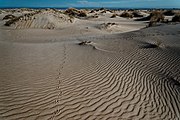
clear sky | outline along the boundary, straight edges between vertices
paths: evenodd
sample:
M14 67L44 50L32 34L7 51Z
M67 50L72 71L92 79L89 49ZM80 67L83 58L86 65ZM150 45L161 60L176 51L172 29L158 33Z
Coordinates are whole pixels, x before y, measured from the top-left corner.
M110 7L127 8L180 8L180 0L0 0L0 7Z

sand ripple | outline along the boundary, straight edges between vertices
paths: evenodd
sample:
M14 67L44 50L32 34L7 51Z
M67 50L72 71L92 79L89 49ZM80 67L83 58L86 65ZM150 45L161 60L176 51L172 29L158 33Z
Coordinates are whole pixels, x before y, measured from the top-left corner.
M65 42L42 44L22 44L16 43L12 48L6 43L0 44L1 57L0 60L1 71L0 82L0 119L5 120L11 120L16 119L20 120L29 119L42 120L46 119L65 120L73 119L80 120L90 120L95 119L112 120L137 120L141 119L145 120L150 119L180 119L180 63L179 65L180 58L179 49L174 49L179 47L179 37L174 37L173 41L169 36L179 36L178 28L171 32L167 31L168 27L161 33L153 32L158 28L152 28L129 33L125 33L121 35L115 35L99 37L86 37L87 41L92 41L92 45L79 46L73 42ZM157 45L156 47L143 47L149 44L156 44L156 40L159 40L168 47L161 47ZM3 52L4 49L9 50L8 54ZM174 43L176 40L176 46Z

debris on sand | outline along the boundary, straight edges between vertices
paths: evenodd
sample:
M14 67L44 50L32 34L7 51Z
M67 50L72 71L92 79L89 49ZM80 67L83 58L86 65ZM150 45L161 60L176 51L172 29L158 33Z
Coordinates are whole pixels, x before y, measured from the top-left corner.
M88 45L92 42L90 41L83 41L78 44L80 45Z

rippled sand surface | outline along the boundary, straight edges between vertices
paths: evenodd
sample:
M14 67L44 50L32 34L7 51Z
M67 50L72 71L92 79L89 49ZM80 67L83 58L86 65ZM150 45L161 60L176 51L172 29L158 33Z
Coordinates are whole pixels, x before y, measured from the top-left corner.
M3 29L0 33L0 119L3 120L76 120L127 120L151 119L156 120L163 119L167 120L169 119L178 120L180 117L180 24L175 25L168 25L143 29L132 32L102 35L96 35L69 37L62 38L58 31L44 30L11 30ZM77 45L82 41L92 41L87 45Z

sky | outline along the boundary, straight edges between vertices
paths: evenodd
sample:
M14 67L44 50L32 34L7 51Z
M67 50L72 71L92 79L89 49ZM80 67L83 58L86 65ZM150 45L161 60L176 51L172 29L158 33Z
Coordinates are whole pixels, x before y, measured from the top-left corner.
M180 0L0 0L0 7L57 7L55 8L60 7L108 7L125 8L180 8Z

